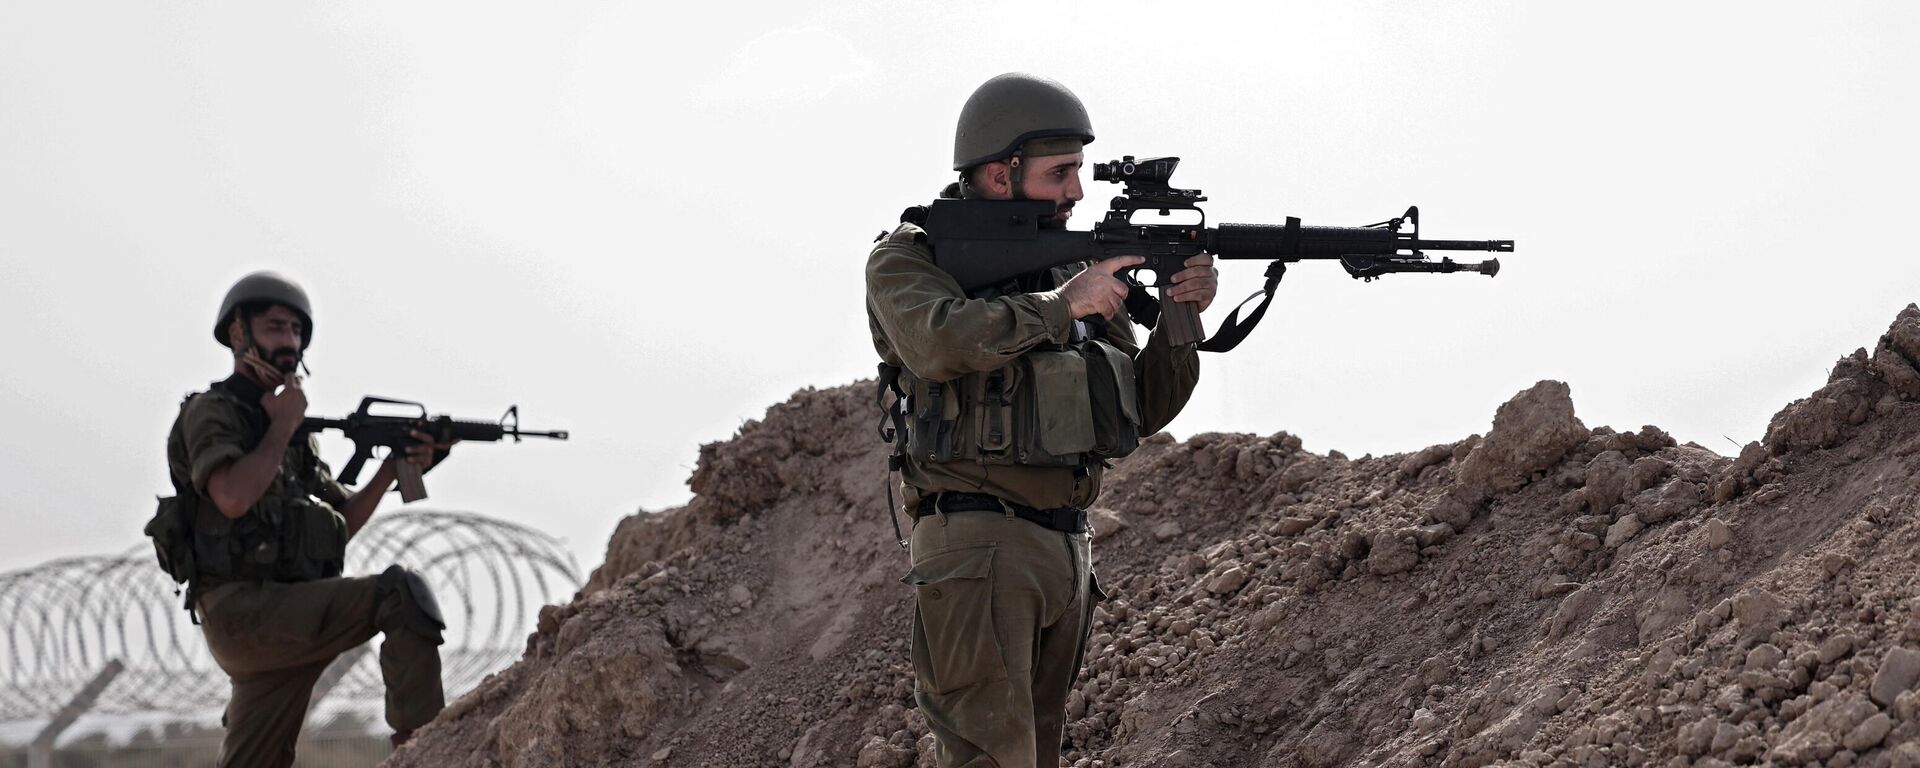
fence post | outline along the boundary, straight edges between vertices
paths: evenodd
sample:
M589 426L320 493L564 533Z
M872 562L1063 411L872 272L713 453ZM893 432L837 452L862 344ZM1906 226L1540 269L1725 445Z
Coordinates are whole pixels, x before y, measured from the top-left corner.
M124 664L117 658L109 661L49 722L39 733L29 747L28 768L52 768L53 747L59 736L92 707L98 698L124 669Z

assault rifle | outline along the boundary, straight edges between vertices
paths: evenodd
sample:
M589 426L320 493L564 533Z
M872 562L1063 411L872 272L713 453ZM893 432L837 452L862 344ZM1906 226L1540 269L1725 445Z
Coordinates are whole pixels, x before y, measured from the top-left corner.
M517 444L524 436L568 440L567 431L530 431L519 428L517 405L509 407L499 422L486 422L457 419L447 415L429 417L422 403L369 396L364 398L358 410L345 418L335 419L306 417L298 433L304 434L337 428L355 444L354 452L337 477L343 483L352 484L377 445L400 452L417 442L410 432L417 430L442 443L454 440L495 442L510 436ZM404 502L413 502L427 497L420 469L410 462L397 462L399 488ZM417 414L391 415L376 415L371 412L374 405L393 405L419 409Z
M1494 277L1500 266L1497 258L1477 263L1427 260L1424 250L1513 252L1513 240L1432 240L1420 238L1418 207L1409 207L1404 215L1363 227L1303 226L1298 218L1288 217L1284 225L1224 223L1210 228L1198 204L1207 200L1198 189L1176 189L1169 184L1179 157L1142 158L1128 157L1094 166L1094 180L1125 185L1122 194L1112 199L1108 212L1090 233L1040 227L1043 218L1057 212L1054 202L1043 200L936 200L925 213L925 226L937 265L956 279L968 294L1062 265L1125 256L1143 256L1147 262L1120 272L1135 288L1126 305L1136 320L1150 327L1163 322L1174 346L1199 342L1202 351L1223 352L1234 348L1261 319L1289 262L1336 259L1352 277L1368 281L1395 272L1475 272ZM1194 304L1166 300L1171 278L1188 258L1204 253L1226 260L1251 259L1270 260L1262 303L1241 323L1237 306L1213 339L1206 339ZM1199 221L1187 224L1136 224L1134 213L1154 209L1163 217L1175 210L1194 211ZM1136 272L1152 271L1160 302L1148 300ZM1402 224L1411 224L1411 232L1401 232Z

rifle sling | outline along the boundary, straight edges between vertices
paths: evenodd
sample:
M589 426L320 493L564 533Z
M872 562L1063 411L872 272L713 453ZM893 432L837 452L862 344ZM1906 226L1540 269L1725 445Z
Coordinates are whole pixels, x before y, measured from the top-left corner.
M888 459L888 469L883 480L888 501L887 513L897 541L902 549L908 549L908 541L898 524L897 510L899 506L894 497L894 475L904 467L908 435L905 410L906 394L898 383L901 367L882 362L879 366L876 390L876 403L882 408L882 416L878 429L879 435L883 441L893 443L893 450ZM885 401L889 390L895 395L894 402L890 408Z
M1262 290L1251 295L1233 310L1213 336L1198 344L1197 349L1206 352L1224 353L1236 347L1262 319L1286 270L1286 261L1273 261L1266 271L1266 282ZM1240 317L1241 311L1257 296L1262 300L1247 316L1243 322Z

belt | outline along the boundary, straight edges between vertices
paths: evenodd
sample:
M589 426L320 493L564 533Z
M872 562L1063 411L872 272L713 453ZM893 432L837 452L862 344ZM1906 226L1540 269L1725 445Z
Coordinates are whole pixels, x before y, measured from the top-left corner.
M986 494L972 493L944 492L937 496L932 506L945 513L984 511L1003 513L1010 509L1014 516L1053 530L1069 533L1082 533L1088 530L1086 512L1078 508L1064 507L1042 510ZM932 514L924 504L917 511L916 518Z

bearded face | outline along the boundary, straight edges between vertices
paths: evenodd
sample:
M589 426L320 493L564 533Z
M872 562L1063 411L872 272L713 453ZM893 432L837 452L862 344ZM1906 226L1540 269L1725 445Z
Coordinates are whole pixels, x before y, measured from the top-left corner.
M240 331L242 321L247 323L247 334L236 334L232 346L239 355L256 357L267 366L282 374L293 374L300 365L306 329L304 320L300 314L283 305L274 305L234 321L234 331Z

